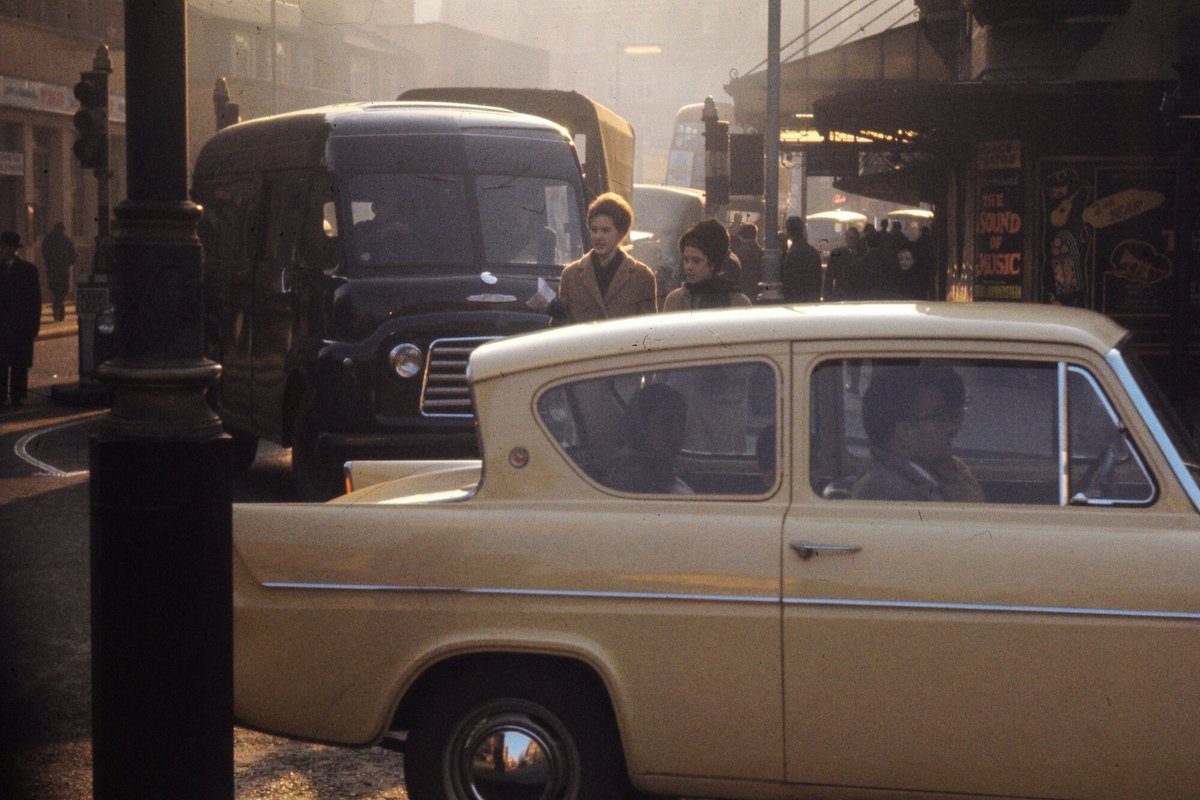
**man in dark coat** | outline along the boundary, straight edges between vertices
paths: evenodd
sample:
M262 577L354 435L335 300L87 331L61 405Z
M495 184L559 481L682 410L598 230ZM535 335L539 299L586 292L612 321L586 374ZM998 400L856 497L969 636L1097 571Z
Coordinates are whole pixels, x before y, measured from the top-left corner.
M763 279L763 251L757 240L758 230L754 223L744 223L738 229L737 234L731 241L731 249L740 262L741 269L738 289L753 301L759 292L759 285Z
M15 406L22 405L27 394L28 372L33 360L33 344L40 328L41 308L40 283L37 270L33 264L18 257L17 252L21 245L20 236L13 231L5 231L0 236L0 375L3 379L4 394L0 402L10 402Z
M851 225L844 233L844 245L835 249L829 256L824 295L827 300L860 300L866 292L860 263L866 254L861 232Z
M47 287L52 296L53 319L61 322L65 317L65 299L70 287L71 268L77 257L76 245L65 232L65 225L59 221L43 240L41 249L46 271Z
M782 294L785 302L815 302L821 299L822 279L821 257L819 251L808 242L806 236L806 225L803 218L791 215L786 221L787 234L792 243L785 256L781 272Z

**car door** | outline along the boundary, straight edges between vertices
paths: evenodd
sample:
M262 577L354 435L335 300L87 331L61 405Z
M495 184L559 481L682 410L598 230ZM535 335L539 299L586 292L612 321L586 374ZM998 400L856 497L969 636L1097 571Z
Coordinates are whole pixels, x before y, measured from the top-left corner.
M651 776L683 776L781 782L783 775L780 675L779 538L789 497L788 483L780 468L787 345L774 358L763 358L762 348L730 347L719 358L573 378L542 391L536 403L539 418L587 490L578 500L520 512L534 535L545 535L540 578L547 588L568 585L594 599L571 626L604 653L631 772ZM560 610L544 617L551 622L564 613Z
M1061 354L1033 345L1001 359L983 345L932 362L907 345L879 343L875 348L828 352L797 346L794 361L797 442L793 457L794 501L785 523L783 549L786 773L789 782L1012 797L1188 797L1200 783L1200 726L1194 724L1200 689L1194 670L1200 654L1200 522L1107 363L1083 351ZM935 439L937 425L948 429L961 475L939 486L936 471L884 472L892 451L878 445L888 430L912 433L914 442ZM883 401L888 375L933 364L964 380L960 398L918 414L900 400Z

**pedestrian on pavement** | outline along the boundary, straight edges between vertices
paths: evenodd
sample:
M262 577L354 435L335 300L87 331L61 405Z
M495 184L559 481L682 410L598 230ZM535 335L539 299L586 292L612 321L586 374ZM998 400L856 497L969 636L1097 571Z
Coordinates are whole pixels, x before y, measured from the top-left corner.
M759 292L759 286L763 279L763 250L757 241L758 229L754 223L743 223L738 229L737 234L731 241L731 249L740 262L740 271L738 289L753 301Z
M898 264L897 249L888 235L873 229L864 232L864 240L867 244L867 252L857 263L862 289L859 293L859 299L870 300L896 299L900 290L897 284L900 274Z
M565 266L560 281L559 294L548 309L555 324L577 323L658 312L657 288L655 274L648 266L623 252L620 246L633 224L633 211L628 201L612 192L600 195L588 207L587 216L592 248L582 258Z
M806 224L804 218L797 216L791 216L786 219L787 238L792 241L784 259L781 273L782 293L784 302L816 302L821 299L822 281L821 257L819 251L807 241Z
M33 344L39 331L41 318L41 302L40 281L36 267L16 254L21 246L20 236L16 232L6 231L0 234L0 375L3 391L0 404L10 403L16 407L24 403L28 386L28 372L33 360Z
M680 237L679 249L683 257L684 283L667 296L664 302L663 311L674 311L751 305L751 301L717 265L724 265L729 249L729 237L725 228L716 220L710 218L695 224Z
M865 291L861 274L860 261L867 254L860 230L850 225L844 233L844 244L831 252L827 269L825 295L826 299L839 300L843 301L861 299Z
M77 251L75 243L66 233L64 223L60 221L44 239L41 246L41 250L46 270L47 289L51 292L53 320L62 322L65 317L65 299L70 289L71 269L77 258Z

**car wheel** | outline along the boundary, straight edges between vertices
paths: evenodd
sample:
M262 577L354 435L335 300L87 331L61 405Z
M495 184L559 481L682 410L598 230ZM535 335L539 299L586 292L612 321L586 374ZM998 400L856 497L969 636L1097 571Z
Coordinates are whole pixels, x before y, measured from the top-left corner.
M259 437L226 425L225 432L233 439L233 467L235 476L240 475L247 471L255 460L259 443Z
M292 462L292 477L295 490L303 500L324 501L338 494L341 484L341 477L337 465L323 456L318 447L318 438L321 432L316 411L315 399L310 389L303 395L295 414L293 429Z
M595 800L628 797L629 787L618 738L608 710L600 700L566 680L508 675L492 676L482 674L474 680L462 682L425 705L411 729L405 757L405 782L410 800L496 800L518 798L533 800Z

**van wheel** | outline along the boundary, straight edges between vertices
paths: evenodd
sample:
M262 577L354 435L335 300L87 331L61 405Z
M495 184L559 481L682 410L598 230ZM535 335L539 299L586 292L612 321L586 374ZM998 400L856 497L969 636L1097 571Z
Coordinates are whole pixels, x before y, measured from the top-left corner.
M303 500L320 501L328 500L339 493L341 486L341 477L336 464L322 458L317 445L320 430L315 409L315 400L310 389L304 393L296 412L293 425L292 466L292 480L296 492Z
M236 428L225 426L225 432L233 439L233 468L235 476L240 476L248 470L255 460L259 443L259 437Z
M410 732L404 763L406 787L410 800L500 800L504 798L537 798L545 800L610 800L628 796L630 789L619 742L610 714L598 698L567 681L539 675L500 674L455 684L431 699L417 715Z

